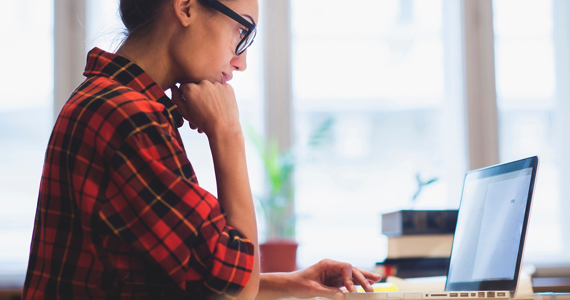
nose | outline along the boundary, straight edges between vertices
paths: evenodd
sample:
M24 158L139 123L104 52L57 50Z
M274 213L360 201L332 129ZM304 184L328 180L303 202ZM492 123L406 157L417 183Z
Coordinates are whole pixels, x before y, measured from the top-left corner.
M233 69L233 70L238 71L245 71L247 67L246 54L247 56L247 50L240 55L234 55L234 56L230 62Z

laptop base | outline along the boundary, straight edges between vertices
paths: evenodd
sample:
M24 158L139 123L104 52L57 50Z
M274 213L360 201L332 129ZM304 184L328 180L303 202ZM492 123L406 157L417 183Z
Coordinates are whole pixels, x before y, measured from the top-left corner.
M479 299L511 299L511 291L458 291L442 292L426 291L424 292L384 292L362 293L345 293L344 298L346 300L370 300L383 299L387 300L410 299L434 299L432 300L444 299L448 300L455 299L472 299L470 300Z

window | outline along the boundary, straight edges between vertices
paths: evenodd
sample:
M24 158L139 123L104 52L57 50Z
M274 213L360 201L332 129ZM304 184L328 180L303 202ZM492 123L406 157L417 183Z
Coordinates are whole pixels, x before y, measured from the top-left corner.
M293 27L293 70L295 123L297 143L302 147L310 135L324 120L331 119L334 124L325 143L318 148L304 147L305 158L296 170L296 197L298 214L299 265L307 266L325 257L348 261L362 268L370 269L386 256L386 239L380 235L380 213L407 208L454 208L458 207L461 184L467 158L460 149L465 138L459 129L464 125L456 121L460 111L453 111L460 99L451 97L448 77L461 75L452 72L446 59L446 47L460 43L460 39L444 32L452 21L444 15L444 0L419 1L396 0L388 1L355 0L349 4L343 1L318 0L306 1L292 1ZM418 188L416 175L424 182L437 177L436 183L425 187L414 203L412 199ZM319 19L315 18L315 11L319 11Z
M412 207L411 198L416 188L415 175L419 173L422 180L438 177L438 181L424 190L414 206L424 208L456 208L459 201L461 182L470 160L481 161L481 157L468 151L477 138L467 136L474 131L497 130L499 137L499 163L539 154L541 162L525 260L534 263L568 261L570 223L565 217L570 207L563 198L570 162L565 158L569 150L570 105L566 103L570 93L565 87L570 79L570 69L566 19L570 11L564 1L493 1L494 18L479 18L477 9L461 7L453 1L357 1L348 5L344 2L314 0L302 1L293 0L293 68L296 141L302 146L311 132L324 120L333 118L334 124L325 143L318 149L303 148L306 158L296 173L299 250L299 264L306 267L324 256L344 260L367 269L385 257L385 240L380 236L379 215L385 212ZM472 20L494 23L495 66L498 121L498 129L467 122L473 112L467 109L465 91L469 85L481 80L466 79L470 66L454 59L464 48L462 34L476 37L484 48L484 40L478 27L490 24L461 26L460 9ZM482 111L482 121L493 117L482 102L467 100ZM466 32L458 34L451 28L465 28ZM476 147L487 149L497 146L484 144ZM488 60L494 58L483 55L479 59ZM320 11L319 18L315 20L315 11Z
M570 138L562 134L558 111L566 109L560 103L565 100L557 91L557 68L564 68L564 64L559 64L555 55L557 46L568 41L556 41L555 29L554 1L501 1L494 2L497 98L499 113L500 153L501 161L507 161L528 156L540 155L540 167L526 252L526 259L532 261L558 261L566 259L564 244L569 235L564 234L567 212L562 204L565 198L561 190L564 183L561 176L568 171L560 167L568 156L562 151L560 141ZM557 23L558 30L563 30L564 23Z
M0 40L5 41L0 49L0 63L2 70L0 77L3 87L0 99L0 207L0 270L0 285L22 285L27 264L39 185L45 152L52 126L53 80L53 1L34 0L6 1L0 13Z

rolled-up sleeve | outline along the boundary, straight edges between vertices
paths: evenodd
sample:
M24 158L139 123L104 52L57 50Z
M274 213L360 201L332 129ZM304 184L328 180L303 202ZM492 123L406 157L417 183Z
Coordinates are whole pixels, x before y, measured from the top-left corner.
M200 187L196 182L187 177L191 173L184 169L190 167L183 149L158 123L128 137L125 142L112 156L109 163L110 184L106 191L109 200L101 205L99 217L106 228L152 264L157 266L165 272L183 292L195 293L197 288L204 296L221 296L225 298L235 298L247 283L251 275L254 262L254 245L238 231L227 225L222 206L214 196Z

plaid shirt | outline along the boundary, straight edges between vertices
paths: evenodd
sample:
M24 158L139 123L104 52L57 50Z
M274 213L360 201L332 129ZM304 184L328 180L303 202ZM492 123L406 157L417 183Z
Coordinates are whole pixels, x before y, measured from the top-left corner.
M22 299L125 299L234 298L249 280L253 266L254 245L226 223L223 211L217 199L199 186L184 150L176 125L182 126L182 117L162 89L137 65L124 58L95 48L89 52L85 74L86 80L71 96L58 117L47 149L38 202L27 275Z

